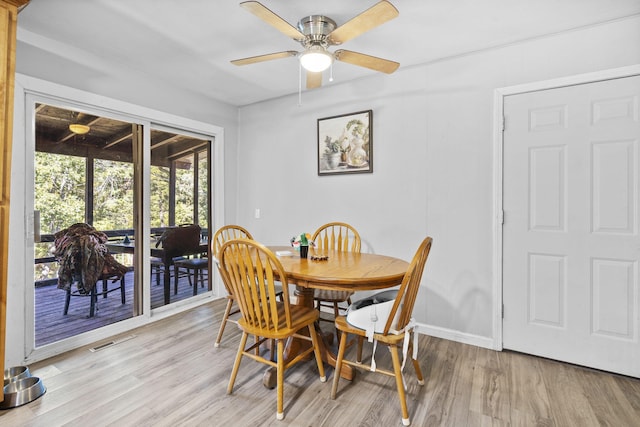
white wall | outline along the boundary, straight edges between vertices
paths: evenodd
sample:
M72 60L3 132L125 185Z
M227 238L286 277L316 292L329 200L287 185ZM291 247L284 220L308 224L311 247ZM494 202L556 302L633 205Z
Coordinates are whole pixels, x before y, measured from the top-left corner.
M300 107L296 95L240 108L237 176L239 193L237 209L237 222L247 227L257 239L269 244L286 244L292 235L305 231L311 232L320 224L334 220L348 221L360 231L366 250L409 260L425 235L433 236L434 243L415 310L417 320L446 335L478 344L490 345L502 337L492 337L493 310L492 289L497 274L493 271L494 173L493 154L493 101L496 88L626 66L640 63L640 16L486 51L397 71L394 75L376 75L353 84L339 85L341 63L334 67L335 82L315 91L303 93ZM373 109L374 174L317 176L316 119L368 109ZM261 219L254 219L254 208L261 208Z

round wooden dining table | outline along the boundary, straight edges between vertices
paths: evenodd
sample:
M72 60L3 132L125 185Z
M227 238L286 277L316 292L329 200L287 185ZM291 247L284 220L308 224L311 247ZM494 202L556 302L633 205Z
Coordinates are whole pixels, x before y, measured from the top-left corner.
M408 262L397 258L375 254L332 251L318 252L313 248L309 249L308 258L300 258L299 252L289 246L269 246L279 259L287 275L287 281L296 286L295 294L296 304L314 308L314 289L358 291L379 290L396 286L401 283L409 266ZM288 360L298 354L303 347L310 345L307 341L294 339L289 342L284 356ZM320 343L324 361L335 367L335 357L323 336ZM341 377L348 380L353 380L354 370L349 366L342 365ZM272 380L267 372L263 381L268 388L275 380L275 373ZM313 259L320 256L319 260Z

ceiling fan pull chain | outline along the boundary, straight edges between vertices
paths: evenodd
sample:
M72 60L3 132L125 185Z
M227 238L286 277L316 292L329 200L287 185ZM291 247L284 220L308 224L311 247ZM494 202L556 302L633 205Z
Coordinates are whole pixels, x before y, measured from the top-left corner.
M302 104L301 96L302 78L302 66L298 60L299 68L299 79L298 90L299 94L298 99L298 106L301 106Z

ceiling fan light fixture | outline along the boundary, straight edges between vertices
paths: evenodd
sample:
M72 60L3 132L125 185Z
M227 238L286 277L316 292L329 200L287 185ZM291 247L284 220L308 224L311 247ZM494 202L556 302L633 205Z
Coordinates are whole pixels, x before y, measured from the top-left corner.
M74 133L76 134L83 135L89 132L90 131L90 127L86 125L80 124L70 124L69 126L69 130Z
M334 59L332 54L320 46L313 46L301 53L299 59L302 67L311 72L322 72L330 67Z

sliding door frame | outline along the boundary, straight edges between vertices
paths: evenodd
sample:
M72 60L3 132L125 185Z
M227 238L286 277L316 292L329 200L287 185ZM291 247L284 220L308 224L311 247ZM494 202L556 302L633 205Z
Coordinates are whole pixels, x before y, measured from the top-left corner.
M148 289L143 292L142 314L108 326L35 349L33 289L33 253L34 236L33 217L33 175L33 158L35 151L35 101L45 103L52 100L58 105L66 105L75 110L87 110L105 116L142 125L142 148L138 147L137 153L150 153L150 127L163 126L200 135L211 142L211 162L208 179L211 184L211 218L216 218L216 224L210 223L210 228L223 224L224 178L224 133L221 127L192 120L44 81L23 75L17 74L14 122L14 140L19 148L14 154L14 164L21 175L12 186L12 201L11 220L13 232L10 236L10 245L14 254L22 254L9 270L9 281L8 297L11 301L7 314L7 324L13 326L7 332L7 361L35 362L112 336L208 302L222 294L220 283L213 284L213 292L204 293L188 300L151 310ZM148 211L150 203L150 185L148 179L141 179L136 204L142 204L142 209L136 209L141 245L141 254L149 253L150 243L142 237L150 235L149 215L140 214ZM134 164L134 173L148 178L150 171L150 157L145 155ZM150 283L150 265L141 261L138 283Z

